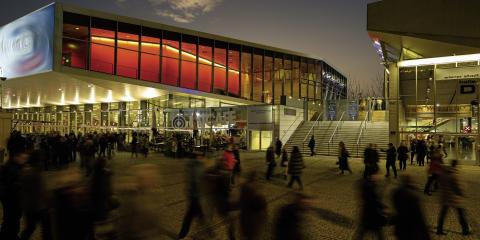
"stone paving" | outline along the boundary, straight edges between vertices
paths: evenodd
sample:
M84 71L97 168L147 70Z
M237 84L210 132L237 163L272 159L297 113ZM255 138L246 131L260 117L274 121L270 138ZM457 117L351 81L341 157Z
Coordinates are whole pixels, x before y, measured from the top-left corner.
M350 165L353 171L352 175L337 175L336 157L315 156L305 158L306 167L302 179L305 185L304 193L315 199L314 210L308 211L306 231L311 239L351 239L355 231L358 211L357 184L362 175L363 164L361 159L354 158L350 160ZM130 174L132 166L142 163L150 163L158 166L160 170L160 190L151 200L161 208L158 213L159 219L167 233L154 239L174 239L179 230L186 206L185 191L186 178L184 173L185 161L181 159L172 159L159 154L151 154L146 159L139 155L137 159L130 159L130 156L124 153L119 153L113 161L113 168L115 176L115 181ZM438 193L434 193L433 196L425 196L422 191L417 190L422 199L428 224L432 232L432 239L480 239L479 230L480 211L478 204L480 193L477 189L480 182L480 166L461 166L460 171L465 184L468 196L466 203L467 215L474 234L466 237L462 236L456 214L451 210L445 222L446 237L433 234L439 212L439 204ZM272 239L270 234L275 214L279 207L289 202L295 191L286 187L286 181L280 176L282 169L277 167L278 176L270 181L263 180L263 175L266 169L264 162L264 152L241 152L243 173L255 170L259 173L259 188L265 193L268 203L268 222L265 227L265 233L262 239ZM193 224L189 237L195 239L213 239L206 234L208 229L215 230L217 239L227 239L225 219L215 217L207 227ZM422 189L427 177L426 168L408 165L406 173L414 176L419 189ZM384 202L387 206L391 205L391 191L398 185L398 180L392 178L384 179L381 183ZM388 239L394 239L391 227L387 227L384 232ZM233 199L238 196L238 186L232 192ZM385 161L381 161L381 170L384 170ZM238 213L232 214L235 219Z

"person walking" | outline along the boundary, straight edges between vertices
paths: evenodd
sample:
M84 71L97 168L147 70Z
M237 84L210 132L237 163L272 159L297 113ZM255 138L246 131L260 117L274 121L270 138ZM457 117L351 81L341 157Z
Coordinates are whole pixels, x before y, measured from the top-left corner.
M300 190L303 190L303 185L301 179L302 172L305 167L304 161L299 149L298 146L294 146L290 157L290 161L288 163L288 173L290 176L290 180L287 187L291 188L295 180L297 182L300 187Z
M413 161L416 153L416 143L417 145L416 139L412 139L410 143L410 155L411 165L413 165Z
M393 205L395 209L396 215L394 216L392 221L395 229L395 234L398 240L430 240L429 230L425 220L424 214L422 210L419 196L417 196L415 186L414 186L412 177L408 175L403 175L401 178L401 184L393 193Z
M436 233L439 235L445 235L443 227L445 218L450 207L457 210L460 223L462 230L462 235L470 235L471 231L468 223L463 203L465 196L465 192L463 188L460 183L458 171L457 166L459 161L455 160L452 160L451 167L447 167L444 174L440 178L440 185L442 190L441 199L442 200L441 204L442 206L437 225L437 229Z
M261 239L262 234L263 230L265 230L264 226L267 221L267 203L266 198L259 188L260 187L256 180L256 176L255 171L248 176L248 180L241 188L239 201L240 213L239 219L240 225L240 232L243 238L242 239L250 240L254 240Z
M272 146L271 146L267 149L266 154L266 162L267 166L266 179L269 180L270 180L274 172L274 169L276 165L274 150Z
M274 234L273 239L276 240L302 240L309 239L306 235L305 231L306 221L306 213L310 208L310 204L307 197L301 194L296 194L296 195L292 202L284 206L279 209L275 221Z
M387 156L386 157L386 168L387 172L385 176L388 177L390 176L390 168L392 168L394 173L394 177L397 178L397 173L395 161L396 161L396 150L393 144L391 143L388 144L388 149L385 151Z
M425 185L424 192L427 195L431 195L431 186L435 181L435 184L438 188L438 184L439 178L442 175L443 171L442 163L443 163L441 151L440 147L437 147L432 153L432 155L428 171L429 176Z
M287 180L288 172L287 173L288 167L288 154L286 146L284 146L282 152L281 161L281 165L284 169L283 171L284 175L284 179Z
M378 180L379 182L378 174L371 174L365 178L360 181L360 205L360 216L359 225L353 239L358 240L363 240L366 233L374 233L377 237L377 239L382 240L384 239L382 228L386 225L387 219L384 211L385 207L381 201L381 198L378 192Z
M339 153L338 160L339 164L340 174L344 174L344 171L348 171L351 175L352 173L348 163L348 159L350 156L348 151L345 146L344 142L340 141L342 142L339 142Z
M232 174L232 184L235 184L236 180L236 178L240 176L241 170L240 157L240 153L238 144L235 144L232 151L235 159L235 165Z
M407 161L408 157L408 149L404 142L402 141L401 145L399 146L397 150L399 163L399 170L406 170Z
M379 159L379 154L377 150L376 149L374 144L370 144L365 148L364 153L364 162L365 168L364 172L363 177L366 178L371 175L377 173L379 169L378 165Z
M275 153L277 158L279 158L281 156L283 144L281 140L278 137L275 144Z
M313 135L312 134L310 141L309 140L308 146L311 152L311 155L309 156L314 156L315 152L314 149L315 151L315 139Z
M137 152L138 150L138 140L137 135L134 131L134 133L132 133L131 148L131 158L133 158L134 154L136 159L138 156Z
M419 140L416 145L416 149L415 147L417 158L417 164L420 166L424 166L425 159L427 152L427 148L424 140Z

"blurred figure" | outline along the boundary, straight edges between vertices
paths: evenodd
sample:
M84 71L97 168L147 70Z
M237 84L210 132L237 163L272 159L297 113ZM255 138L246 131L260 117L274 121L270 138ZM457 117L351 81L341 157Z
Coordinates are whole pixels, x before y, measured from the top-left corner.
M465 192L460 182L457 166L459 162L456 160L452 160L451 167L446 167L444 173L440 178L440 185L442 190L441 197L441 204L442 206L438 221L436 234L441 235L445 235L445 232L443 230L443 224L449 208L453 208L457 210L460 223L462 230L462 235L470 235L471 231L467 220L463 202L465 197Z
M105 157L106 155L106 150L108 146L108 140L106 136L105 135L101 135L103 136L100 136L99 141L100 152L99 153L99 157Z
M262 194L256 181L256 173L254 172L249 175L246 183L241 188L239 204L240 204L240 230L243 240L252 240L261 239L265 224L267 220L267 204L265 196Z
M388 144L388 149L386 150L381 150L385 152L386 152L386 170L387 172L385 176L388 177L390 176L390 168L392 168L394 173L394 177L397 178L397 174L396 165L395 160L396 162L396 150L393 144L391 143Z
M66 170L60 177L60 187L54 190L54 209L55 239L83 240L88 239L92 239L94 234L93 226L93 217L91 213L91 201L87 185L81 176L80 172L73 170Z
M282 207L278 211L277 216L275 222L273 239L276 240L303 240L308 238L305 234L304 227L307 223L305 221L305 215L309 207L308 198L304 195L300 194L296 194L295 199L290 203Z
M134 133L132 133L132 138L130 148L131 146L131 157L132 159L135 154L135 158L139 157L138 156L138 142L137 135L134 131Z
M402 141L400 145L397 150L399 163L399 170L406 170L407 161L408 157L408 149L404 142Z
M296 181L300 187L300 190L303 190L303 185L301 179L302 172L305 167L305 166L302 155L301 154L298 147L294 146L290 157L290 161L288 163L288 173L290 176L290 180L288 184L289 189L293 185L294 181Z
M348 159L350 156L348 151L345 146L344 142L340 141L342 142L339 142L339 147L338 154L339 152L338 160L340 172L340 174L344 174L344 171L348 171L351 175L352 173L348 163Z
M412 139L410 143L410 155L411 165L413 165L413 161L416 153L416 139Z
M374 233L378 239L384 240L382 228L387 222L387 218L385 217L384 208L385 208L381 201L381 198L378 192L378 185L379 177L377 173L372 175L368 175L365 179L361 180L360 187L360 201L361 205L359 225L356 233L355 234L354 239L359 240L364 239L365 234L370 233Z
M420 166L424 166L425 159L427 152L427 148L424 140L418 140L415 148L417 157L417 164Z
M81 148L81 152L82 160L84 161L84 165L86 170L86 176L89 176L92 172L95 158L95 154L97 150L93 141L90 136L88 139L86 139Z
M280 157L282 149L283 144L281 140L278 137L275 144L275 153L277 158Z
M439 178L442 174L443 170L442 164L443 162L441 152L441 150L438 146L437 149L433 151L428 171L429 176L426 183L424 190L424 194L431 195L432 188L431 184L435 182L436 187L438 188L438 182Z
M309 156L314 156L315 152L314 153L315 147L315 140L313 135L312 135L310 140L308 144L308 146L311 152L311 155Z
M393 203L396 213L393 219L393 223L395 227L395 234L398 240L429 240L430 238L424 215L421 207L420 200L416 193L411 176L407 175L403 175L401 178L401 184L393 193Z
M18 239L18 235L20 228L20 220L22 216L22 210L21 174L27 161L29 156L25 153L19 153L14 150L17 153L9 159L5 165L1 166L0 173L0 199L2 203L3 211L3 220L0 232L0 239L8 239L14 240Z
M90 196L92 204L92 211L93 216L96 221L101 221L106 219L110 210L114 207L114 203L112 201L113 192L112 187L112 172L108 167L106 158L102 156L102 157L97 158L94 165L90 188Z
M226 148L223 154L223 170L225 170L229 176L230 182L231 183L233 182L232 177L233 179L233 174L236 163L235 156L233 152L233 144L229 143Z
M22 207L24 211L24 221L25 225L20 237L20 240L29 240L36 228L37 224L41 225L42 240L52 240L51 231L51 225L49 215L47 191L43 177L41 172L43 159L45 156L42 155L40 151L35 151L29 159L29 163L23 170L21 182L22 198Z
M236 178L240 175L241 171L240 157L240 153L238 144L235 144L232 153L233 151L233 153L235 160L235 165L232 174L232 184L235 184Z
M266 162L267 166L266 179L269 180L270 180L274 172L274 169L276 165L274 150L272 146L269 146L266 152Z
M187 202L188 206L183 220L181 229L178 235L178 239L182 239L186 237L189 231L192 222L194 218L198 218L203 225L205 224L205 218L203 209L201 203L203 196L204 192L203 188L204 172L204 158L203 153L194 152L191 160L187 165L187 175L188 179L187 192Z
M281 161L281 165L284 169L283 171L284 179L287 180L288 172L288 154L286 146L285 145L282 151Z
M377 173L379 169L378 165L379 159L379 155L377 150L376 149L374 144L369 144L366 149L365 147L364 154L364 161L365 167L364 174L364 178L366 178L371 175Z

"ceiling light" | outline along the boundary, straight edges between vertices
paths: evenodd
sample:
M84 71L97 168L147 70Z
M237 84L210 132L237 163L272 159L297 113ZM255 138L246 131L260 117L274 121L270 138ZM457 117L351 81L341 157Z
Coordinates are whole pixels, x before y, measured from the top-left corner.
M80 28L79 27L75 27L75 30L79 30Z

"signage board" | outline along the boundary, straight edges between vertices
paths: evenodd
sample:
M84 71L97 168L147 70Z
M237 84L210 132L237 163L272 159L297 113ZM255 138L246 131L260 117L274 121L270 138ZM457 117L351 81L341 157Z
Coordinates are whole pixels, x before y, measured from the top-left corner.
M18 19L0 28L0 77L5 77L8 79L25 76L52 70L53 62L53 47L54 25L54 5L52 4Z
M480 66L474 66L470 67L450 68L445 69L439 68L438 67L435 71L435 79L439 81L446 80L451 80L472 79L480 79Z

